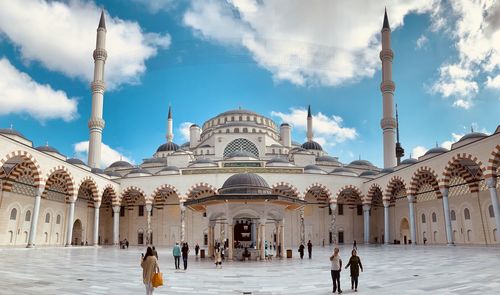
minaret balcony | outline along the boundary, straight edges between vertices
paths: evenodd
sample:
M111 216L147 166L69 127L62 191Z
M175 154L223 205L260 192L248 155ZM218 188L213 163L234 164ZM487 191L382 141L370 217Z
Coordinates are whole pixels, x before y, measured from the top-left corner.
M386 81L382 81L380 85L380 89L382 93L388 92L393 93L395 90L395 83L391 80L384 80Z

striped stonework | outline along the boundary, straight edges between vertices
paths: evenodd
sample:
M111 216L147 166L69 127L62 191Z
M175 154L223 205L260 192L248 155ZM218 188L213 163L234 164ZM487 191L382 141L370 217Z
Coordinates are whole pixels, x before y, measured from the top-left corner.
M488 165L486 168L485 174L484 176L486 179L492 177L499 177L498 173L500 166L500 145L497 145L493 151L492 152L490 157L488 161Z
M407 195L406 185L403 178L397 175L396 175L391 178L386 188L383 200L391 202L393 204L395 203L397 199L408 196Z
M471 193L478 192L479 190L479 182L483 177L483 171L485 171L482 162L475 157L470 154L462 153L454 156L449 160L447 165L443 173L443 177L439 186L442 188L449 188L451 178L458 176L462 178L469 187Z
M28 167L32 172L34 184L37 188L41 187L44 183L40 166L34 157L26 151L21 150L17 150L10 153L3 157L0 161L0 166L2 166L10 160L20 159L24 162L29 163ZM3 169L0 169L0 179L4 179L8 177ZM3 187L4 191L6 189L5 184ZM11 189L12 185L9 186L8 189Z
M318 183L313 183L306 189L303 195L303 196L305 200L306 195L310 194L320 203L328 204L332 195L330 191L325 185Z
M422 192L422 188L426 185L428 192L429 188L427 186L429 184L438 199L442 197L441 193L439 189L439 185L438 181L437 174L432 168L425 166L419 168L414 174L410 183L410 186L408 190L410 195L416 196Z
M127 206L129 210L133 210L134 205L138 205L142 203L147 204L146 195L143 190L135 186L130 186L125 189L121 192L122 205Z
M298 189L294 186L289 183L284 182L280 182L273 185L272 186L272 193L277 195L281 195L300 199L300 193Z
M65 202L71 202L75 200L76 196L75 197L74 182L73 177L65 166L57 166L50 170L46 177L47 180L45 185L45 189L42 195L42 197L50 199L53 197L59 198L55 195L59 193L65 195Z
M193 185L188 189L187 196L188 199L196 199L202 197L208 196L209 195L213 195L217 194L217 188L207 183L201 182L194 185ZM167 189L171 192L174 193L174 189Z
M116 193L115 189L114 189L113 185L109 184L105 186L101 195L101 199L102 205L101 203L101 208L104 206L106 208L109 206L120 206L120 199Z
M371 204L376 203L378 204L382 202L383 197L382 188L377 184L375 183L370 186L370 187L364 201L365 204Z
M352 208L357 205L362 204L364 199L363 195L360 189L352 185L346 185L343 187L337 192L336 197L338 203L341 204L345 204L351 207Z
M153 206L158 209L163 209L166 204L167 204L168 200L168 198L178 198L180 202L181 198L178 191L177 190L174 186L167 184L164 185L162 185L156 189L155 190L152 195L153 201ZM194 189L193 192L195 191Z

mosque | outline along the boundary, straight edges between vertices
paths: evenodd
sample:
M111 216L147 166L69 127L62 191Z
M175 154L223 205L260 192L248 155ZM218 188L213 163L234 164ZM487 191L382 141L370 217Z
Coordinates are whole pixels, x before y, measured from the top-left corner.
M38 146L14 129L0 129L0 245L32 247L84 245L117 245L125 239L132 245L170 246L179 241L186 241L191 245L197 243L212 255L215 243L226 241L229 259L240 257L242 247L250 248L255 259L263 259L265 243L276 245L283 256L286 249L293 249L310 239L315 246L358 242L396 244L498 244L500 240L499 176L500 170L500 125L492 135L474 132L465 135L448 150L441 147L432 148L419 158L402 159L404 152L398 140L397 121L394 115L394 96L395 84L392 78L391 30L385 13L381 37L382 80L381 85L383 116L381 120L384 167L380 169L364 159L342 164L335 156L328 155L314 139L311 108L307 117L307 141L303 143L293 142L291 134L292 126L285 122L280 125L263 115L244 109L229 110L190 128L190 141L179 145L174 142L172 112L169 108L166 142L157 148L151 157L136 166L124 161L118 161L100 170L101 143L105 122L103 118L103 101L105 89L104 71L107 54L105 47L106 25L103 13L97 31L96 49L93 53L95 65L92 87L92 110L88 125L90 132L88 163L74 158L68 158L51 146Z

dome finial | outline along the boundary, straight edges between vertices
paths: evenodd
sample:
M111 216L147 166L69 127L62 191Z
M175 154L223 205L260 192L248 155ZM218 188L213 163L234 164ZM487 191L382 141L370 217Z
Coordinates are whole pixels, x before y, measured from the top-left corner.
M471 126L471 133L475 132L474 131L472 123Z
M10 123L10 129L13 130L13 123Z
M46 147L50 146L49 145L49 142L47 140L46 142Z
M437 140L435 144L436 148L438 147L438 143Z
M309 104L308 106L308 113L307 117L310 118L312 117L311 112L311 108Z

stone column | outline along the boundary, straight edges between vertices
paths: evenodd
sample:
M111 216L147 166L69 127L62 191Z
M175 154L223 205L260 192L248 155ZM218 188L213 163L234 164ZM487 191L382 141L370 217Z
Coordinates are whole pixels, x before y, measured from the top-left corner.
M303 208L301 209L300 210L300 243L305 245L305 229L304 212L304 208Z
M186 209L183 202L180 203L181 217L181 230L180 237L181 242L182 244L185 240L185 213Z
M209 223L208 230L208 256L211 257L214 255L214 249L213 232L214 230L212 225L210 224Z
M41 201L41 197L43 193L44 189L44 187L39 187L36 192L33 213L31 217L30 230L27 248L31 248L35 246L36 234L37 227L39 216L40 207Z
M252 245L254 247L256 247L257 241L257 234L256 225L255 221L252 220L251 229Z
M70 200L70 202L68 208L68 214L67 229L67 233L66 246L71 246L72 240L72 235L73 223L74 215L75 201L77 200Z
M93 244L94 246L98 246L99 242L99 217L101 201L95 201L94 204L95 211L94 212L94 219L93 238Z
M384 242L387 246L390 242L390 232L389 213L389 208L390 202L388 201L383 201L384 209Z
M409 203L409 208L410 228L410 236L413 245L417 244L416 243L416 226L415 219L414 208L416 200L414 196L413 195L409 195L407 198Z
M266 222L265 220L261 220L259 227L260 229L259 238L260 236L260 259L263 260L265 259L265 222Z
M147 233L146 240L148 245L150 245L152 244L151 240L152 232L151 224L151 220L152 204L146 204L145 206L147 214Z
M370 242L370 211L371 205L369 204L365 204L363 205L364 221L364 242L365 244L369 244Z
M336 216L337 204L335 203L330 203L330 208L332 213L331 217L330 226L330 230L332 237L332 244L335 245L337 244L337 239L336 220Z
M498 198L496 188L497 182L497 178L493 177L491 177L485 180L488 186L489 190L494 213L497 232L496 240L500 242L500 206L499 202L500 202Z
M444 212L445 226L447 240L447 244L449 245L453 245L454 243L452 233L452 228L450 215L449 202L449 196L448 198L449 189L447 188L441 188L440 190L442 194L442 200Z
M233 259L234 238L233 225L233 220L229 219L228 220L226 236L228 240L228 260L232 261Z
M282 219L279 226L280 230L279 229L280 237L280 249L281 257L284 258L286 257L285 250L285 240L284 223L284 219Z
M113 244L115 245L119 245L119 227L120 211L121 207L119 206L113 206Z

